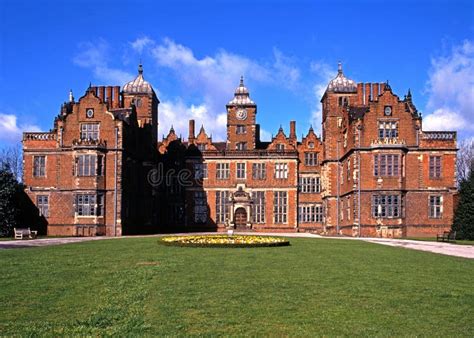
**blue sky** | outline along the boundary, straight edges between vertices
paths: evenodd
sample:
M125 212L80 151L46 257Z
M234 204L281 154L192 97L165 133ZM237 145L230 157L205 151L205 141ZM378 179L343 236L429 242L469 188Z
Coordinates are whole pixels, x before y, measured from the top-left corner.
M23 130L48 130L71 88L76 98L81 97L90 83L121 85L135 77L139 60L143 61L145 78L152 83L161 100L159 137L167 132L171 124L186 137L188 118L195 118L198 124L203 123L217 141L225 136L225 105L231 98L242 74L258 109L257 121L262 125L264 139L278 130L281 123L287 131L289 120L297 120L298 136L306 132L311 123L320 130L320 98L328 81L336 75L337 62L342 60L345 75L359 82L389 81L394 91L401 97L411 88L415 103L424 116L424 129L456 129L462 138L474 137L474 6L472 1L404 1L396 2L364 1L159 1L41 1L3 0L0 10L0 146L16 144Z

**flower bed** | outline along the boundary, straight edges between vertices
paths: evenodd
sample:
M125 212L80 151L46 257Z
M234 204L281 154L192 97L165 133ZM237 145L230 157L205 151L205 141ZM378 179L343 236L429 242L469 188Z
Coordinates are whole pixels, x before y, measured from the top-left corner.
M287 246L291 243L286 239L277 237L250 235L230 235L232 236L224 235L190 235L188 236L168 236L160 239L160 243L165 245L178 246L201 247L264 247Z

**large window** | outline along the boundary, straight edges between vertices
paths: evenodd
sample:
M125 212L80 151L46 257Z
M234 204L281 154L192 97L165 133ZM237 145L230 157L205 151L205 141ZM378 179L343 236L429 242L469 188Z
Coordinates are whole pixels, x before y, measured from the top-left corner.
M378 218L397 218L401 216L401 199L399 195L372 195L372 213L373 217Z
M225 223L227 219L229 216L229 208L230 204L229 199L229 192L227 191L216 191L216 222L219 223Z
M399 172L399 155L387 154L379 154L374 156L374 176L398 176Z
M208 173L207 168L207 163L194 163L193 168L194 166L194 178L197 179L202 179L207 178Z
M202 191L195 191L194 194L194 219L195 223L206 223L207 221L208 212L207 205L207 197L206 192Z
M273 176L277 179L287 179L288 177L288 164L286 163L275 163L275 176Z
M237 167L236 174L236 178L241 179L245 179L246 177L246 163L237 163L236 166Z
M252 219L253 223L265 223L265 192L263 191L253 191L252 194L253 203L252 208Z
M252 168L252 175L254 180L264 180L266 177L266 167L265 163L253 163Z
M442 196L429 196L429 217L432 218L441 218L442 216Z
M313 152L306 152L304 153L305 159L305 165L308 166L313 166L317 165L317 153Z
M392 138L398 138L398 122L394 121L379 121L379 139Z
M440 178L441 176L441 156L430 156L429 159L429 174L430 178Z
M33 159L33 176L36 177L45 177L46 175L46 156L34 156Z
M320 177L300 177L299 182L299 188L301 193L319 193L320 191Z
M97 195L93 194L76 194L76 201L75 210L78 216L99 216L103 215L103 204L104 196L101 194Z
M49 215L49 199L47 195L38 195L36 199L37 199L37 207L39 211L39 215L46 217L50 216Z
M288 200L287 193L286 191L275 191L274 194L274 215L275 223L287 223L287 208L288 208L287 204Z
M103 156L99 156L88 154L83 155L78 155L76 158L76 176L89 176L102 175L102 162Z
M229 163L217 163L216 178L219 179L228 179L230 175L230 170Z
M99 138L99 124L97 123L84 123L82 124L81 125L81 131L80 138L83 140L98 140Z
M322 206L318 204L318 205L311 204L305 205L307 204L303 205L300 205L298 209L298 218L300 223L321 223L323 220L323 213Z

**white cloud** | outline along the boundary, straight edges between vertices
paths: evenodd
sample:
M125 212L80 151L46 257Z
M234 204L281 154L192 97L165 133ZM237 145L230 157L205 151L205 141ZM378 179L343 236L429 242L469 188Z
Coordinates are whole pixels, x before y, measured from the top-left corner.
M135 75L121 70L119 69L110 67L108 63L109 45L105 40L101 39L95 43L89 42L80 43L79 47L81 51L73 60L75 64L81 67L91 69L96 79L106 82L106 84L124 84L133 79Z
M472 122L474 102L474 41L464 41L461 45L453 47L448 55L433 58L431 62L432 66L427 86L429 95L427 106L427 110L434 112L426 115L423 120L423 128L426 130L458 130L468 132L474 131L474 125Z
M145 48L149 47L149 46L154 44L154 41L151 39L145 36L146 37L139 38L132 42L130 42L130 45L134 51L135 50L137 53L141 54Z
M10 142L17 142L21 140L23 131L32 131L30 132L40 131L40 128L38 126L29 124L18 124L18 119L16 115L10 114L6 114L0 113L0 140Z
M153 41L147 41L147 45L152 46L151 54L159 67L169 68L177 76L188 92L196 94L204 99L202 105L206 107L207 118L205 122L206 131L211 129L215 139L226 139L226 118L225 105L232 97L233 93L239 82L240 76L244 76L246 85L254 83L261 83L279 86L289 89L294 89L298 87L300 79L300 71L294 64L294 60L286 56L277 49L273 49L274 60L268 64L255 61L244 56L235 54L221 49L212 56L197 57L189 47L177 43L170 39L165 39L159 44ZM170 109L174 108L184 112L181 104L171 104L166 108ZM190 106L191 102L187 102L187 111L191 111ZM185 99L181 98L176 103L184 103ZM163 116L159 119L164 122L167 117Z
M162 135L166 136L172 125L179 137L181 133L183 138L187 139L188 135L188 122L190 119L194 119L197 127L196 134L198 133L201 125L203 124L208 135L213 137L213 140L225 139L226 135L225 136L227 118L225 113L212 116L206 104L196 105L188 105L181 99L179 98L174 100L163 100L160 105L159 110L159 138L161 141Z
M271 141L272 137L272 134L268 131L264 129L260 129L260 137L261 141Z

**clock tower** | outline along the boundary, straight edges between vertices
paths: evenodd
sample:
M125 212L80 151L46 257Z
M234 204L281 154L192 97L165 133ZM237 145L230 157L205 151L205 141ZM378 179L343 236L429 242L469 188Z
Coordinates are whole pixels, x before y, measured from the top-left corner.
M248 90L244 85L243 77L241 77L239 87L236 88L233 99L226 105L227 111L227 150L254 150L259 140L258 129L256 122L256 118L257 108L255 103L250 99Z

